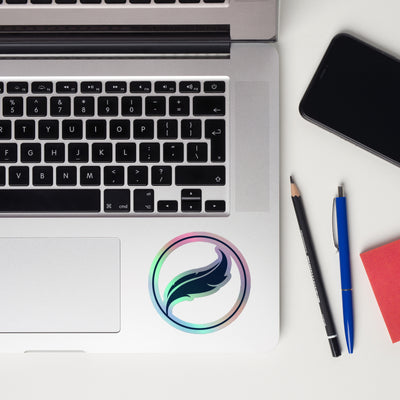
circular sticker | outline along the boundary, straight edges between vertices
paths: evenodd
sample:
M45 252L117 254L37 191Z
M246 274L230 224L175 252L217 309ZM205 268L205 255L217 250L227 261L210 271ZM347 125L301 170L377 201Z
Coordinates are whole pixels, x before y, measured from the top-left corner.
M227 326L237 318L243 309L248 299L250 288L250 276L247 264L243 256L233 244L219 236L207 233L196 233L184 234L172 240L163 247L154 259L149 278L149 290L154 306L163 319L173 326L186 332L195 333L210 333Z

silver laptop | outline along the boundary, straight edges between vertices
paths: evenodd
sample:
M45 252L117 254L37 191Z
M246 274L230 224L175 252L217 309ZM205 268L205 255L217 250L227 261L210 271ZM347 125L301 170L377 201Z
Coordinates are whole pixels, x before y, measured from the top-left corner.
M277 35L277 0L167 0L3 0L0 7L0 188L0 352L51 351L122 352L257 352L269 350L277 344L279 333L279 66L275 43Z

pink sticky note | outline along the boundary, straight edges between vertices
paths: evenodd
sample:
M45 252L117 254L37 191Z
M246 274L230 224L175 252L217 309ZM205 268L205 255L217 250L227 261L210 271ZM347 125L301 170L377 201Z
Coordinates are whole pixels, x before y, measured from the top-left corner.
M363 263L386 325L393 343L400 341L400 240L398 240L361 254L360 255Z

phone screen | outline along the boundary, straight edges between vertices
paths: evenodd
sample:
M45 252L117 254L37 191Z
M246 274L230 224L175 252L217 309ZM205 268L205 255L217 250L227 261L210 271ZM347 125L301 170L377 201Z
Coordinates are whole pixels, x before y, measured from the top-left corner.
M400 61L367 44L347 34L338 34L332 41L300 104L300 112L307 119L371 151L400 165Z

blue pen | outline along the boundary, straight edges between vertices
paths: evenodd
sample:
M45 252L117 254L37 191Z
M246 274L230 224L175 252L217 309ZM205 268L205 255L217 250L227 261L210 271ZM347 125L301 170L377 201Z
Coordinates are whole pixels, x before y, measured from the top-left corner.
M350 265L349 245L348 234L346 199L344 192L343 186L338 186L338 197L336 197L336 212L337 222L338 244L340 263L342 298L343 315L346 341L348 350L349 353L353 353L353 338L354 334L353 319L352 291Z

